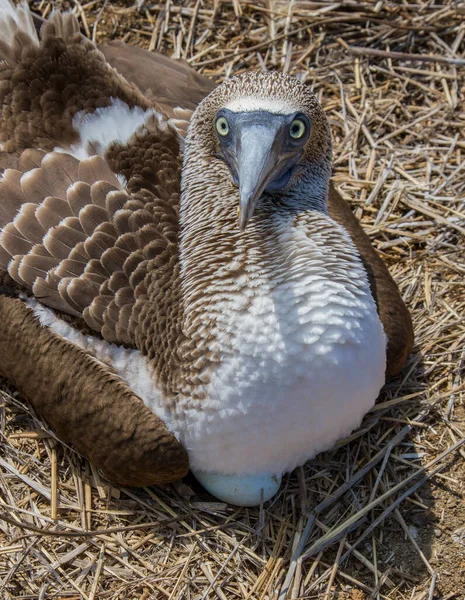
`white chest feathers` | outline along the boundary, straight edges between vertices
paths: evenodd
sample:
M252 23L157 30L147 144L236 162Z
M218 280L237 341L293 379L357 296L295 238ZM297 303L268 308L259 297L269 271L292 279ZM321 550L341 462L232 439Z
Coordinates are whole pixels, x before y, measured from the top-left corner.
M309 237L303 226L277 228L272 259L247 263L243 274L238 277L236 265L231 268L232 276L224 275L208 289L210 306L215 318L211 329L202 327L198 346L217 355L218 360L211 369L203 389L204 400L194 400L188 395L165 399L158 388L148 361L140 352L120 347L80 333L33 299L27 302L43 323L65 338L93 353L97 359L111 365L150 409L163 419L167 426L186 447L193 471L248 475L259 474L279 475L296 467L332 445L359 425L364 415L373 405L384 382L386 355L386 340L361 262L345 232L332 223L333 237L326 245L316 232Z
M323 217L326 227L331 222L332 236L326 246L317 230L313 236L306 232L308 224L277 227L271 260L263 262L259 260L247 266L247 282L234 292L234 281L224 277L209 289L215 313L215 346L221 347L221 358L211 371L201 405L187 397L178 399L173 422L176 433L189 451L192 469L230 474L279 473L289 471L329 447L360 424L363 416L373 405L384 382L386 358L386 340L361 262L346 233L327 217ZM209 340L204 339L205 348L209 351Z

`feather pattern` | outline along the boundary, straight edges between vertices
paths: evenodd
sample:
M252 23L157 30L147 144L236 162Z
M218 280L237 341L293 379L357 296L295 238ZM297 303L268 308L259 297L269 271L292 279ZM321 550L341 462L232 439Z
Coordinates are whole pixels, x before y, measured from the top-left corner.
M29 290L46 305L79 318L107 340L136 348L146 346L145 329L139 318L154 319L157 312L166 313L165 305L179 295L177 254L180 163L179 134L155 106L113 70L93 44L80 35L74 15L56 13L42 26L40 43L25 5L18 11L9 8L8 33L11 44L0 46L0 101L3 107L0 119L0 139L6 151L20 153L16 168L5 171L0 180L0 269L7 270L15 281ZM157 362L159 371L169 374L167 352ZM153 310L143 310L150 279ZM159 357L163 351L154 343L152 358ZM168 377L160 377L161 387L169 385ZM163 283L157 292L159 272ZM38 82L35 75L40 69L41 78ZM27 48L27 58L20 57ZM63 82L58 93L58 79ZM61 70L57 79L56 64ZM91 153L99 148L101 155Z
M104 360L108 354L143 400L189 450L193 468L228 473L290 470L358 425L385 380L386 341L364 267L348 233L329 216L327 202L331 169L331 138L325 114L307 87L286 75L253 73L225 82L203 101L193 115L182 109L171 111L172 119L113 70L92 43L80 36L74 16L56 14L43 26L40 42L27 30L21 34L10 21L12 43L0 45L0 101L5 108L0 117L0 141L7 152L20 154L17 169L7 170L0 181L0 267L41 303L28 302L44 325ZM299 174L280 195L265 193L246 231L239 231L236 214L240 195L224 162L218 158L218 142L213 125L218 109L254 110L261 106L303 112L311 124L309 140L299 157ZM82 336L43 305L72 316L95 335ZM186 135L180 201L181 159L180 134ZM358 369L366 373L361 384ZM283 418L293 426L282 428Z
M168 250L175 252L176 246L168 243L165 235L166 225L163 221L163 206L156 207L154 195L144 192L144 197L126 192L103 157L97 156L81 161L62 152L50 152L19 160L21 165L33 167L24 173L8 171L0 184L0 195L5 221L10 220L0 234L0 245L3 251L1 268L7 270L11 262L11 275L17 282L34 291L44 303L73 315L82 317L89 327L94 328L109 341L123 343L137 347L135 332L137 324L131 317L131 309L147 291L141 284L146 278L149 269L154 270L157 257ZM13 201L8 207L3 199L14 184L16 192ZM173 201L166 204L168 218L178 199L174 196ZM146 136L154 137L158 132L146 130ZM113 164L119 159L113 148ZM167 218L168 227L177 221ZM126 326L121 326L119 313L124 308L121 320ZM175 132L167 130L168 134L175 138ZM17 188L18 180L21 185L21 193ZM131 280L129 274L137 274ZM125 146L120 151L125 154Z

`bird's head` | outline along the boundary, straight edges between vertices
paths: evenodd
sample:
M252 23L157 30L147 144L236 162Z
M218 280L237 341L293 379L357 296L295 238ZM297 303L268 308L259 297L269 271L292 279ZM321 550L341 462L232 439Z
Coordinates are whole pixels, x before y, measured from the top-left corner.
M290 192L298 188L303 178L310 173L313 180L322 178L326 190L331 171L332 154L331 137L328 122L322 108L309 88L294 77L274 72L250 72L226 81L217 88L199 105L192 118L186 141L191 150L225 162L229 168L231 180L239 189L239 227L244 231L263 193Z

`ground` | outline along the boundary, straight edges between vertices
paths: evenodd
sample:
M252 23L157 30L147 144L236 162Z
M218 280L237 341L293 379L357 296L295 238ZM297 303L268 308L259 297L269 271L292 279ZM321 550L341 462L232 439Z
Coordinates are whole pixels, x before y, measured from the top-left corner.
M278 497L260 509L236 509L211 499L191 478L172 486L138 490L112 488L72 449L60 443L7 382L3 382L0 403L0 595L5 598L170 599L254 599L317 598L347 600L378 598L422 600L465 598L465 444L465 412L463 372L464 346L465 125L464 4L456 2L345 2L256 0L138 3L95 0L84 5L75 0L67 6L77 13L83 32L100 44L114 38L188 60L192 67L217 81L248 68L264 66L292 72L312 86L326 109L334 136L336 184L355 211L396 280L413 317L417 344L402 374L387 384L376 406L353 437L288 476ZM31 3L45 17L53 5L46 0Z

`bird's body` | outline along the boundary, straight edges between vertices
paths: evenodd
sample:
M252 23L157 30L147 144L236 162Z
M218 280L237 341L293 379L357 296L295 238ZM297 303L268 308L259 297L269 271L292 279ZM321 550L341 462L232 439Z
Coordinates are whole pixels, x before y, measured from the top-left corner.
M320 155L302 172L300 180L289 190L266 195L243 232L237 226L238 191L223 160L211 157L207 135L199 141L199 121L236 94L244 103L236 105L238 114L254 115L261 101L268 110L267 120L287 110L281 99L294 96L288 80L279 74L252 75L243 82L210 94L193 117L186 141L181 206L181 276L185 315L185 330L196 342L196 350L201 352L199 373L184 400L176 403L180 418L188 421L182 438L188 448L196 448L195 466L205 471L209 465L224 472L281 472L290 470L317 452L332 445L337 438L354 428L374 401L384 381L386 355L384 335L361 261L347 233L328 216L326 204L330 167ZM200 420L191 402L197 395L211 421ZM324 121L319 131L324 152L331 152ZM274 112L266 104L276 87ZM312 104L317 120L321 110ZM297 104L289 112L304 107Z
M193 472L278 477L326 448L356 427L374 402L385 380L386 340L365 266L347 230L328 215L328 196L331 167L331 139L325 115L306 86L285 75L251 73L224 83L202 102L191 119L181 163L181 138L176 122L111 69L94 46L79 35L72 15L55 15L44 27L41 42L35 38L24 7L13 13L9 2L2 0L13 15L8 22L11 32L22 26L23 36L13 35L3 49L0 134L3 152L19 155L18 168L5 171L0 188L0 269L9 273L8 293L22 297L28 310L54 335L90 352L99 364L109 366L172 434L167 443L178 457L178 468L168 465L160 480L176 479L186 467L181 448L186 448ZM73 416L72 404L60 413L46 416L58 428Z
M188 394L176 403L177 421L185 425L180 437L186 447L193 450L192 467L235 473L271 472L280 473L288 471L333 443L360 423L362 416L372 405L384 381L385 359L385 339L365 275L354 253L350 255L350 240L340 231L334 231L334 223L326 217L303 214L294 221L269 214L269 225L257 232L251 226L248 240L237 241L237 249L231 258L224 250L213 274L214 283L208 284L208 272L200 260L198 280L185 284L185 294L190 296L209 284L209 306L191 306L185 315L194 336L199 334L198 321L206 321L207 327L201 328L196 347L203 354L194 386L190 386ZM341 244L324 248L325 231L332 230L333 242ZM260 241L261 252L250 252L255 235ZM208 418L199 419L198 402ZM310 226L313 233L321 233L321 238L308 236ZM265 217L258 212L257 220Z

